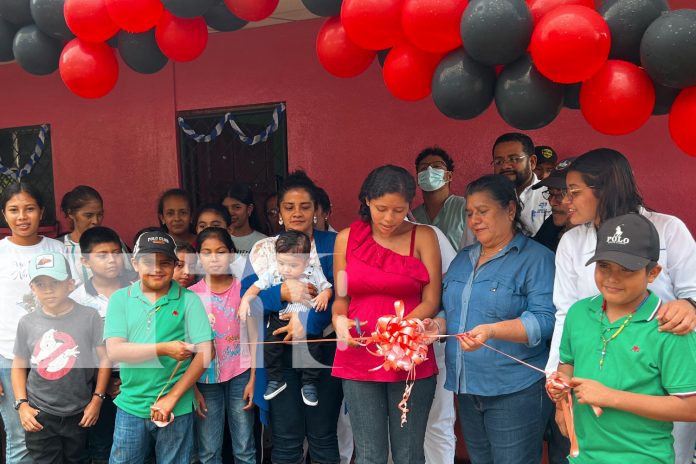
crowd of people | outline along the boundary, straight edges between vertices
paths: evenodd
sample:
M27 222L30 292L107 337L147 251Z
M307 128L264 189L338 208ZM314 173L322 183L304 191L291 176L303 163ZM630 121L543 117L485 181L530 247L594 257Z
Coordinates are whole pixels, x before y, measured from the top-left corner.
M157 205L158 225L143 228L135 237L132 253L114 230L103 226L105 204L95 188L80 185L65 195L60 205L73 230L58 240L38 235L44 204L39 192L27 183L14 183L3 190L0 207L12 234L0 241L0 412L6 431L6 463L219 463L233 458L235 463L262 463L258 422L270 429L273 464L299 464L307 459L320 464L452 464L455 458L455 407L472 464L539 464L546 440L550 463L691 463L696 437L696 242L682 220L647 208L625 155L601 148L563 161L550 146L536 146L528 135L508 132L492 143L491 170L470 183L460 197L451 190L456 163L441 147L426 148L416 156L413 171L389 164L371 170L357 195L358 218L339 233L330 226L330 197L301 170L289 174L275 194L258 206L249 187L236 184L221 194L220 201L194 208L188 192L174 188L163 193ZM364 341L384 316L395 315L395 309L418 322L428 353L413 373L379 368L381 361ZM231 456L222 455L227 430L231 441ZM572 390L573 420L564 404ZM407 404L399 409L406 384L409 392ZM419 187L424 203L412 205Z

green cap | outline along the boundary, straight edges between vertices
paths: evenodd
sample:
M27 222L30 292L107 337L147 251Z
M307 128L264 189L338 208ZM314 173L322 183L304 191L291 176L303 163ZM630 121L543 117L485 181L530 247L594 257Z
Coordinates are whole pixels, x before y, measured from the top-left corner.
M59 281L64 281L71 278L71 272L66 258L63 254L55 252L50 252L37 255L31 259L29 266L29 276L31 281L40 276L47 276Z

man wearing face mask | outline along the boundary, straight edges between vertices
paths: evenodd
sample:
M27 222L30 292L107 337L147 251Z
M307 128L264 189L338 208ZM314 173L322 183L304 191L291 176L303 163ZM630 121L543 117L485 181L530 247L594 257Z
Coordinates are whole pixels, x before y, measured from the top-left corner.
M515 184L518 197L522 203L521 220L526 229L525 233L530 236L535 235L545 220L551 213L551 208L547 200L543 195L546 189L532 190L532 186L538 183L539 179L534 173L537 161L534 144L531 138L524 134L518 133L505 133L496 140L493 147L493 159L491 163L495 174L501 174L507 177Z
M418 183L423 192L423 203L412 211L417 222L438 227L446 236L454 248L458 250L475 242L474 234L466 226L466 201L464 197L453 195L450 190L450 183L452 179L454 168L453 160L446 151L438 147L431 147L423 150L417 157L415 161Z

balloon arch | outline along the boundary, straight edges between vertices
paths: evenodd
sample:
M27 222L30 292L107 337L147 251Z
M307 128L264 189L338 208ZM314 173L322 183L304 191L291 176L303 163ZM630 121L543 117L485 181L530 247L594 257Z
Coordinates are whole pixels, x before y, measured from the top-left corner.
M666 0L605 0L595 9L595 0L301 0L314 15L328 17L317 34L316 49L319 62L331 75L346 78L362 74L378 57L387 89L397 98L413 102L431 96L435 105L447 117L460 120L476 118L494 102L500 115L510 125L521 130L538 129L554 121L563 106L579 110L590 125L599 132L612 135L625 135L640 128L651 116L669 114L669 131L674 142L685 154L696 155L696 9L670 10ZM252 21L261 21L272 14L280 0L0 0L0 61L16 61L27 73L44 76L59 70L62 80L73 93L85 98L99 98L109 93L118 81L119 69L115 48L127 66L140 74L158 73L170 60L183 62L195 60L207 46L208 27L223 32L236 31Z

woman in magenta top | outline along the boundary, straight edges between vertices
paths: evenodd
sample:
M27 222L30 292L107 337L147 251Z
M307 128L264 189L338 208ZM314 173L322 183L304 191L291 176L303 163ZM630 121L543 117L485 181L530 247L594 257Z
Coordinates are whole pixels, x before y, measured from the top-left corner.
M339 233L335 246L334 269L336 296L333 307L333 322L338 337L348 340L346 348L337 350L332 374L341 379L355 440L356 464L387 462L389 442L394 464L413 464L425 462L423 445L428 416L435 390L437 368L433 351L429 346L428 359L416 368L416 379L408 404L408 422L401 428L401 412L397 407L403 396L407 373L403 371L370 370L381 365L384 360L370 354L365 347L358 346L351 338L357 337L356 319L360 322L362 332L370 334L381 316L395 314L394 301L403 300L406 318L419 318L431 326L430 318L437 313L440 304L441 268L439 248L436 236L430 227L413 225L405 220L416 189L415 181L404 168L388 165L373 170L364 181L359 197L361 219Z

